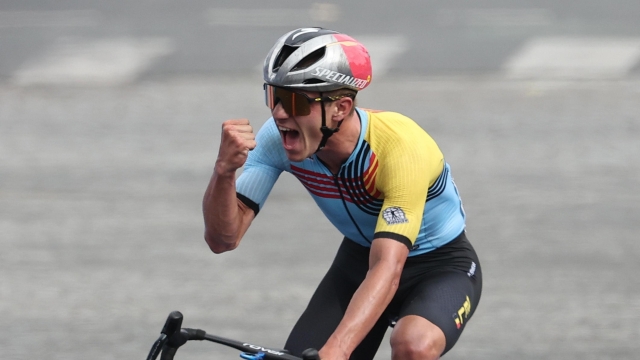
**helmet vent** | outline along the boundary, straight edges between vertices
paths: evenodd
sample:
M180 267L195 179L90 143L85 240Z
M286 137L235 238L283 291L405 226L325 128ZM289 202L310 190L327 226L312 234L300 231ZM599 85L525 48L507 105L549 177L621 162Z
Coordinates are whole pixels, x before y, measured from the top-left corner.
M274 63L273 71L278 71L278 70L285 61L285 60L297 49L293 47L288 45L284 45L276 58L276 59Z
M309 79L307 79L302 82L304 84L325 84L326 82L322 80L313 78Z
M304 59L300 60L292 70L292 71L303 70L314 64L324 57L326 51L326 47L321 47L303 58Z

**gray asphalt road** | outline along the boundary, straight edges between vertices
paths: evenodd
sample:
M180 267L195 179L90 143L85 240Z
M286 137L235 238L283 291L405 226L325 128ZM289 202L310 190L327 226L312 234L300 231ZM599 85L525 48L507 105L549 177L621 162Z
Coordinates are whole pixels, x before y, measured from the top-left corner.
M285 174L239 249L224 255L212 255L203 241L200 202L216 156L221 121L245 115L258 127L269 113L262 105L260 80L212 78L149 82L114 88L0 88L0 270L0 319L0 345L5 359L61 358L68 359L143 359L171 310L182 310L186 326L203 328L219 335L279 347L329 263L341 237L329 226L300 184ZM452 167L469 215L468 232L480 255L486 278L481 306L449 359L634 359L638 356L640 293L637 233L639 229L640 141L640 82L633 80L610 82L519 82L489 79L406 79L378 82L362 94L361 105L401 111L414 118L438 140ZM235 352L201 343L184 348L183 359L237 358ZM384 359L389 348L385 343L379 358Z
M386 66L391 75L435 75L495 73L531 39L539 37L558 37L636 39L640 37L640 4L636 0L582 1L578 4L566 1L524 1L490 0L472 3L405 0L397 2L375 1L326 2L291 0L279 0L261 4L247 0L229 0L207 1L200 0L168 1L126 1L118 0L106 2L78 0L50 3L34 0L5 0L0 5L0 74L0 81L13 82L16 75L45 59L58 55L61 47L70 42L85 50L97 42L131 39L142 41L159 38L168 44L152 63L135 75L141 78L160 78L175 75L209 76L213 74L244 74L258 66L273 43L284 32L297 27L320 26L336 29L355 36L373 48L399 47ZM636 66L632 69L636 74L640 68Z
M362 36L374 57L374 69L383 69L359 100L362 106L400 111L413 118L436 138L450 163L469 215L468 233L482 260L486 286L479 309L448 359L552 359L565 360L638 359L640 336L640 244L636 239L640 224L640 85L639 68L640 8L635 0L587 3L490 1L470 5L422 1L325 3L280 0L259 8L249 1L66 2L12 1L0 3L0 329L2 359L144 359L170 311L181 310L187 327L203 328L222 336L280 347L331 260L341 239L296 180L284 174L238 250L224 255L212 255L203 241L200 202L216 157L221 122L228 118L248 117L258 128L267 117L258 65L276 37L292 27L319 24ZM567 72L581 80L508 80L504 65L528 40L543 39L519 60ZM199 342L182 349L182 359L235 359L237 352ZM390 358L386 342L377 359Z

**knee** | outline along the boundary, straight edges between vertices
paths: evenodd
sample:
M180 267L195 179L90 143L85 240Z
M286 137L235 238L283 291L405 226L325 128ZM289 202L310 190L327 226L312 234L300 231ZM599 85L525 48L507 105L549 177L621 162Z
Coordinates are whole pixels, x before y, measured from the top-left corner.
M424 338L416 341L416 339L412 340L401 336L391 336L392 360L438 360L441 354L441 347L431 338Z
M393 340L391 345L392 349L392 360L435 360L439 359L440 353L433 345L428 342L415 342L401 341L393 342Z

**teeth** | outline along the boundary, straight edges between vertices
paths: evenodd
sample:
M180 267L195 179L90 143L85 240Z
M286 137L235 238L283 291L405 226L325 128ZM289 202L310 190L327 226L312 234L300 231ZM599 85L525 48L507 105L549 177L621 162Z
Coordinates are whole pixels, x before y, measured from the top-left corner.
M280 126L278 126L278 129L281 131L286 131L284 132L288 131L292 131L292 129L287 128Z

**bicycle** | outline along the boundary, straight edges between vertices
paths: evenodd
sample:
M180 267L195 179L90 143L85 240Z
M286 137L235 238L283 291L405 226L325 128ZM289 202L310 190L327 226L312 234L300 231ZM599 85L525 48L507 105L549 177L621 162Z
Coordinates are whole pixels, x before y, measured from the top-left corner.
M247 360L321 360L316 349L308 349L304 351L302 358L291 355L285 350L268 348L261 346L209 334L200 329L182 328L183 315L178 311L173 311L169 315L164 325L160 336L153 345L147 357L147 360L155 360L160 354L160 360L173 360L178 348L185 344L187 341L196 340L200 341L205 340L231 347L241 351L240 358Z

